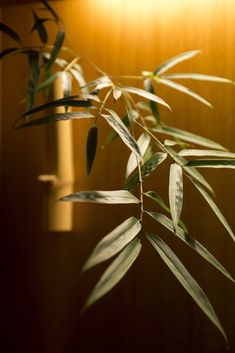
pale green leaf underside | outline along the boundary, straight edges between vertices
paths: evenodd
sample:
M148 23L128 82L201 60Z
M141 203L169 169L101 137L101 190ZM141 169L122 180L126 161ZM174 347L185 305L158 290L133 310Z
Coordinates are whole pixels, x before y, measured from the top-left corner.
M135 94L145 98L151 101L153 101L162 105L166 107L171 110L170 106L162 99L154 94L151 93L139 88L127 86L123 86L122 89L123 91L127 91L127 92Z
M180 217L182 209L183 201L183 175L181 166L175 163L173 163L170 168L169 187L169 202L174 229L175 229L178 224Z
M234 241L235 241L235 236L230 226L225 218L218 207L210 196L199 183L198 184L195 180L191 179L192 183L195 185L198 190L202 195L209 205L220 221L224 226Z
M184 231L181 227L177 226L175 230L174 232L174 230L172 221L166 216L162 214L155 212L148 212L146 211L147 214L153 218L159 223L165 227L173 233L181 240L184 242L213 266L225 276L231 280L231 281L235 282L233 278L229 273L217 259L199 242L189 234L184 232Z
M87 270L92 267L96 265L109 259L123 249L128 243L134 239L136 235L140 232L141 228L141 224L139 220L134 217L130 217L118 226L102 239L98 244L84 265L83 270Z
M178 139L189 142L194 144L199 145L210 148L220 150L225 150L227 149L216 142L201 136L183 130L168 126L161 126L163 127L154 128L151 130L157 133L159 133L172 136Z
M186 94L194 98L204 104L210 107L212 107L212 106L208 101L192 90L180 84L167 79L160 78L156 78L157 82L170 87L181 92Z
M174 253L162 239L157 236L152 234L148 234L147 237L150 242L159 254L163 260L181 284L197 304L201 309L215 325L221 333L227 342L226 334L212 306L207 297L201 288L182 263Z
M136 259L140 252L141 248L140 240L135 238L132 242L127 245L111 264L106 270L101 277L88 298L82 310L83 311L92 305L98 300L102 297L114 287L123 277L130 268Z
M169 59L155 69L154 74L157 75L163 74L165 72L171 68L179 63L189 59L200 53L200 50L194 50L190 51L184 52L180 54Z
M127 190L115 190L113 191L86 191L78 192L65 196L60 199L61 201L82 202L100 203L107 204L137 204L141 201L137 198Z
M204 157L213 157L229 159L229 158L234 159L235 159L235 153L233 153L225 151L210 150L194 149L183 149L185 150L181 150L178 154L179 156L188 157L186 156Z
M203 81L207 81L221 83L225 83L229 84L233 83L233 81L229 79L217 76L212 75L208 75L196 73L172 73L174 74L169 74L162 76L162 78L171 79L190 79Z

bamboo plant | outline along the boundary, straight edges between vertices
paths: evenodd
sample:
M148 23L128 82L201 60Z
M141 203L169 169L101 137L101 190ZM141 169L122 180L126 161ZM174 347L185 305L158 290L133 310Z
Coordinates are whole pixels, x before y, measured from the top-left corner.
M152 71L144 71L138 76L113 76L105 72L94 63L87 60L71 49L63 47L66 34L64 23L47 0L41 0L41 7L37 10L32 10L34 24L29 34L37 30L40 42L38 46L26 46L17 32L6 24L0 23L0 30L17 44L13 47L4 49L0 54L1 59L18 54L22 54L28 61L28 90L26 98L26 111L14 122L14 129L22 129L40 125L51 124L70 119L74 120L89 119L92 123L88 131L86 149L87 175L91 173L95 159L97 146L99 121L103 120L113 129L107 137L106 144L119 137L129 150L130 154L126 166L123 190L79 191L62 197L60 202L87 202L107 204L136 204L139 210L139 217L131 216L112 230L102 238L84 264L82 271L86 271L99 264L113 258L111 263L99 279L84 305L82 311L86 310L107 293L120 281L136 260L141 250L143 238L147 238L155 250L188 293L218 329L227 341L226 334L210 302L202 289L170 247L157 235L149 232L147 219L151 218L169 230L170 236L174 236L184 242L230 280L234 282L233 278L218 260L197 240L189 232L181 217L183 202L183 181L186 177L198 191L235 242L235 237L233 231L214 200L214 193L212 187L200 172L200 168L235 168L235 153L231 153L223 146L212 140L166 124L160 117L159 105L166 109L171 109L168 103L156 94L157 86L161 84L190 96L205 105L211 107L208 101L192 90L177 82L181 79L208 81L215 83L235 85L231 79L196 73L168 73L169 69L184 61L188 60L199 54L199 50L187 51L167 60ZM146 190L145 179L150 175L157 172L158 165L170 160L169 181L169 207L159 194L160 190ZM35 107L36 96L42 91L48 91L58 77L62 78L64 97ZM58 29L53 45L48 45L48 36L46 25L48 21L53 21ZM91 82L86 82L83 67L84 63L89 64L97 74ZM145 208L146 199L152 199L152 205L162 209L162 213ZM47 108L64 107L64 112L47 115ZM125 113L122 117L112 100L122 105ZM74 80L80 88L76 95L71 95ZM131 85L122 85L123 79L128 80ZM139 82L138 87L133 86L131 82ZM40 117L35 113L41 113Z

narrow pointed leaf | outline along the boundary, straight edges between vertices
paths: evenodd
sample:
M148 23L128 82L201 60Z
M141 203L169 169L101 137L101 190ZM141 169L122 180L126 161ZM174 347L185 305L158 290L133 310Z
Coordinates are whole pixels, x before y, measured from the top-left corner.
M78 83L79 86L81 87L86 85L86 81L85 79L82 71L77 69L71 68L70 71L73 76ZM83 88L81 88L82 92L87 93L89 93L89 91L87 87Z
M217 143L212 140L206 138L183 130L168 126L163 126L159 127L155 127L151 129L153 131L157 133L159 133L175 137L176 138L195 144L206 147L219 150L226 150L226 148Z
M157 152L141 166L141 172L142 178L143 180L147 178L167 157L167 153ZM138 170L135 170L129 177L126 182L125 185L125 189L131 191L135 189L139 182L139 175Z
M157 78L157 82L170 87L188 95L191 96L202 103L210 107L212 107L212 106L208 101L192 90L180 84L167 79L159 78Z
M158 105L155 101L150 100L149 104L152 114L158 124L160 121L160 115ZM153 80L149 78L144 80L144 86L146 91L155 95L155 90L152 81Z
M37 87L39 80L40 74L39 57L39 53L36 51L30 50L28 56L29 73L28 84L27 104L27 110L29 110L33 108L35 101L37 91Z
M47 32L45 26L44 27L44 22L48 21L50 19L43 18L39 18L37 14L33 9L32 11L34 19L34 24L30 32L31 33L35 30L37 30L39 37L42 43L45 44L47 42L48 38Z
M60 200L64 201L81 202L102 203L105 204L139 204L139 199L137 198L127 190L115 190L113 191L86 191L78 192L62 197Z
M112 289L123 277L130 268L138 256L140 252L141 248L140 239L135 239L130 243L128 244L111 264L106 270L101 277L88 298L84 306L82 311L86 310L86 309L92 305L99 299Z
M159 66L158 66L154 72L155 75L159 75L162 74L171 68L179 63L189 59L200 53L200 50L194 50L190 51L184 52L180 54L169 59L165 62Z
M55 11L50 5L48 1L49 0L40 0L51 14L54 18L54 19L57 23L59 21L59 17Z
M230 226L225 218L218 207L210 196L199 183L198 184L195 180L191 179L192 183L193 183L204 198L207 202L220 221L228 232L233 240L235 241L235 236Z
M202 168L228 168L235 169L235 160L229 159L209 159L211 160L205 159L197 159L189 161L188 161L186 165L189 167Z
M199 242L189 234L182 229L182 226L177 226L175 230L174 231L172 219L170 219L166 216L162 214L155 212L145 212L173 233L181 240L189 246L202 257L225 276L231 280L231 281L235 282L233 278L229 273L217 259Z
M138 95L147 99L151 101L153 101L162 105L166 107L171 110L170 106L162 99L154 94L148 92L142 89L134 87L127 86L123 86L122 89L123 90L128 92L131 93Z
M86 158L87 170L88 176L90 173L92 168L96 153L97 145L98 134L98 130L96 125L93 125L89 130L87 138L86 151Z
M62 30L58 31L58 32L53 46L50 57L46 64L46 69L49 70L55 61L57 57L58 56L64 41L65 37L65 32Z
M183 149L185 150L181 150L178 154L180 156L187 157L187 156L206 157L212 157L223 158L230 159L228 158L235 159L235 153L233 153L225 151L210 150L192 149Z
M37 86L37 90L38 92L46 89L52 85L55 81L56 79L62 75L62 71L58 71L56 72L47 78L47 79Z
M72 86L72 76L69 72L65 71L63 71L62 74L62 83L63 97L66 98L70 96L71 96Z
M98 244L86 262L83 268L83 271L87 270L92 267L111 258L119 252L129 243L134 239L141 229L141 224L139 220L134 217L130 217L118 226L103 238Z
M150 242L156 250L166 264L181 284L197 304L219 330L227 342L226 334L212 306L207 297L201 288L182 263L174 253L162 239L157 236L152 234L148 234L147 237Z
M160 77L172 80L173 79L190 79L203 81L207 81L221 83L231 83L235 82L231 80L226 78L210 75L201 74L197 73L175 73L171 74L168 74Z
M29 121L26 122L20 125L15 127L15 129L19 129L32 127L42 125L52 124L57 122L66 120L71 119L73 120L87 118L94 118L94 115L91 114L87 112L83 112L77 111L79 112L72 112L58 113L48 116L42 118Z
M106 109L111 115L102 114L102 115L108 123L118 134L122 140L135 155L142 161L142 157L137 143L130 133L129 131L117 114L117 113L110 109Z
M110 79L106 76L102 76L97 79L87 83L85 86L79 87L82 88L86 88L96 86L101 83L109 83L111 86L111 82Z
M177 227L180 217L182 209L183 201L183 180L182 167L175 163L171 165L170 169L169 188L169 201L171 213L174 229Z
M107 136L105 140L105 144L108 144L114 141L119 135L116 131L117 130L112 130ZM126 115L121 119L124 124L126 127L130 126L130 121L127 115Z
M139 147L141 155L144 157L145 154L148 148L151 141L151 140L150 136L146 133L142 133L138 140L137 139L137 143ZM126 170L125 178L127 179L128 177L134 170L137 166L137 164L136 155L132 152L128 160Z
M121 89L120 89L116 87L114 87L113 92L113 96L115 101L116 101L121 97L122 93Z
M6 56L10 54L18 51L19 49L20 48L15 48L14 47L5 49L4 50L0 52L0 60Z
M0 31L1 31L6 34L11 38L19 43L21 42L20 36L11 28L5 24L1 22L0 23Z

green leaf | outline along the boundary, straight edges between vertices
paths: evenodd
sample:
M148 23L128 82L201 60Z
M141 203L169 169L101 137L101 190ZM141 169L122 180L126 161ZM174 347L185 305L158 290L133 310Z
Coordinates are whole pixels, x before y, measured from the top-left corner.
M162 239L157 236L152 234L148 234L147 237L150 242L156 250L166 264L181 284L197 304L201 309L218 329L221 333L227 342L226 334L212 306L207 297L201 288L185 267L174 253Z
M116 101L121 97L122 93L121 89L117 88L119 87L114 87L113 90L113 96L115 101Z
M40 0L51 14L54 18L54 19L57 23L59 21L59 17L55 11L50 5L48 2L48 0Z
M154 94L148 92L142 89L134 87L127 86L123 86L122 89L123 91L127 91L127 92L135 94L145 98L151 101L153 101L162 105L166 107L171 110L170 106L163 100L159 97Z
M63 97L66 98L71 96L72 86L72 77L70 73L66 71L63 71L62 74L62 85L63 93Z
M138 204L141 202L135 196L128 191L126 190L115 190L113 191L87 191L77 192L63 197L59 200L65 201L78 202L89 202L93 203L112 204Z
M105 140L105 144L108 144L114 141L119 135L115 130L112 130L107 136ZM130 126L130 121L127 115L125 115L122 119L123 124L127 127Z
M157 133L168 135L172 136L176 138L181 139L188 142L206 147L219 150L225 150L227 149L216 142L213 141L204 137L191 133L184 130L179 129L169 126L162 126L160 127L155 127L151 129L153 131Z
M151 140L150 136L146 133L142 133L137 141L137 143L139 147L141 155L144 157L145 154L148 148L151 141ZM137 162L135 154L132 152L128 160L126 170L125 178L127 179L128 177L134 170L137 166Z
M108 123L118 134L122 140L135 155L142 161L142 157L137 143L130 133L129 131L117 114L117 113L110 109L106 109L111 115L102 114L102 115Z
M198 190L202 195L209 205L218 218L230 235L235 242L235 236L232 230L227 221L223 215L218 207L208 193L204 190L200 184L195 181L196 180L191 179L192 183L195 185Z
M233 81L229 79L221 77L210 75L201 74L197 73L172 73L174 74L169 74L162 76L162 78L171 79L190 79L203 81L207 81L221 83L233 83Z
M13 48L8 48L3 50L3 51L0 52L0 60L4 57L10 54L18 51L19 49L20 48L16 48L12 47Z
M72 68L69 70L75 79L78 83L79 86L81 87L86 85L86 80L85 80L83 72L79 64L79 69L76 69ZM84 87L86 88L81 88L82 92L86 93L90 93L89 92L88 88Z
M185 150L181 150L178 154L180 156L194 156L209 157L226 158L230 159L228 158L234 159L235 157L235 153L233 153L225 151L210 150L192 149L183 149Z
M1 31L6 34L14 40L18 42L19 44L21 41L20 36L11 28L5 24L1 22L0 23L0 31Z
M145 195L156 202L161 208L170 214L171 214L170 208L168 207L162 199L156 192L152 191L149 191L143 194ZM184 233L188 233L188 230L186 226L182 220L179 220L179 226L183 229ZM172 228L173 230L173 225Z
M50 57L46 64L46 69L49 70L55 61L57 57L58 56L64 41L65 37L65 32L63 30L59 30L55 39L55 40L51 53Z
M128 244L134 239L141 229L141 224L139 220L134 217L130 217L118 226L102 239L95 248L83 267L83 271L87 270L92 267L111 258L119 252Z
M102 83L109 84L109 86L111 86L111 82L109 78L106 76L103 76L99 77L99 78L92 81L81 87L79 88L83 89L81 88L86 88L96 86Z
M229 159L213 159L209 160L205 159L197 159L189 161L188 161L186 165L189 167L202 168L228 168L235 169L235 160Z
M35 11L33 9L32 11L34 19L34 24L30 32L31 33L35 30L39 31L38 32L39 37L42 43L45 44L47 42L48 38L47 32L45 26L44 27L44 22L48 21L51 19L43 18L39 18Z
M158 105L155 101L150 100L149 104L152 114L155 119L157 123L160 123L160 115ZM144 86L146 91L155 95L155 91L154 87L152 83L152 79L149 78L144 80Z
M156 80L157 82L170 87L186 94L193 97L194 98L204 104L210 107L212 107L212 105L206 100L198 94L192 90L178 83L171 81L167 79L159 78L157 76Z
M36 51L30 50L28 54L29 75L28 81L28 85L27 104L27 110L29 110L33 108L35 101L37 91L37 87L40 75L39 57L39 53Z
M87 138L86 149L86 158L87 170L88 176L90 173L92 168L96 153L97 146L98 130L96 125L93 125L89 130Z
M37 90L38 92L43 90L47 88L53 84L56 79L62 75L62 71L58 71L56 72L50 76L44 81L40 84L38 85Z
M149 176L156 168L159 165L167 158L167 153L157 152L141 166L141 172L142 178L143 180ZM125 184L125 189L131 191L135 189L139 182L139 175L138 170L135 170L130 176L127 180Z
M183 180L182 167L175 163L173 163L170 168L169 189L169 201L171 213L174 228L175 230L177 226L179 221L182 209L183 201Z
M145 212L173 233L181 240L187 244L189 246L202 257L225 276L231 280L231 281L235 282L233 278L229 273L215 257L199 242L189 234L182 229L178 225L175 230L174 232L173 223L168 217L159 213L153 212Z
M140 239L134 239L130 244L126 246L106 270L101 277L88 298L82 310L84 311L113 288L123 277L130 268L136 259L140 252L141 248Z
M92 118L95 116L87 112L83 112L79 111L77 112L72 112L58 113L48 116L39 119L31 120L33 121L28 121L20 125L15 127L15 129L19 129L37 126L41 125L45 125L55 123L59 121L62 121L70 119L75 119Z
M158 66L154 72L154 75L159 75L165 72L177 64L184 61L189 59L200 53L200 50L194 50L190 51L184 52L180 54L169 59L165 62L159 66Z

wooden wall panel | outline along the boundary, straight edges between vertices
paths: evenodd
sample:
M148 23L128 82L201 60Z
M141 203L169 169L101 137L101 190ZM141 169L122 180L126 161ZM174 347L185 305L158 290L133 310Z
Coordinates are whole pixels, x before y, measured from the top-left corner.
M5 240L5 276L4 299L6 352L75 353L99 353L154 352L169 353L173 351L209 353L226 353L225 344L217 331L186 294L149 246L145 243L143 254L133 269L114 291L83 316L79 316L79 308L102 269L95 270L85 276L79 276L81 265L97 241L116 224L131 212L128 208L85 206L75 207L74 218L74 231L70 233L49 233L42 227L43 203L46 191L36 178L39 174L51 171L47 156L48 152L47 130L43 128L14 133L10 133L12 121L24 110L18 103L24 96L26 67L22 68L11 59L3 63L3 141L4 147L3 160ZM235 52L234 48L235 26L235 5L233 0L166 0L162 1L86 0L68 0L55 3L55 7L63 16L69 36L67 42L84 57L94 61L104 70L111 74L138 74L143 70L152 70L164 60L183 51L200 48L203 52L190 62L179 65L177 71L191 71L235 78ZM216 84L186 83L215 105L213 110L188 97L159 86L159 94L173 107L173 114L162 108L162 117L166 122L216 140L235 151L233 131L235 127L234 88ZM235 325L234 286L223 278L201 259L169 236L162 228L150 223L149 227L167 240L208 294L229 336L231 352L235 352ZM99 148L97 158L91 178L86 179L84 153L88 123L74 123L76 190L118 188L123 184L123 163L128 155L127 149L117 142L103 150ZM193 234L215 254L235 276L234 247L228 235L198 195L186 182L186 193L183 215ZM217 194L217 202L235 230L234 207L235 191L234 187L235 177L233 171L206 173ZM25 5L2 9L3 20L25 34L31 26L30 11ZM168 176L163 167L159 169L159 174L147 184L149 188L159 188L166 198ZM99 147L103 144L107 128L99 137ZM2 45L11 44L5 36ZM92 78L94 73L90 70L87 78ZM51 42L55 32L51 27ZM23 85L18 89L19 81Z

